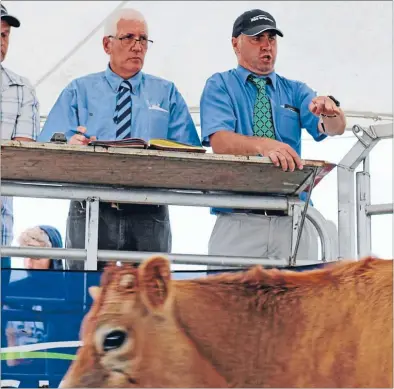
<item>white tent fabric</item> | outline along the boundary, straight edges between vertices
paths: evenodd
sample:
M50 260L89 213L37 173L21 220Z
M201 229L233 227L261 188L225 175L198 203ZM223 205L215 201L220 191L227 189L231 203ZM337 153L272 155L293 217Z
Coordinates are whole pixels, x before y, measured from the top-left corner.
M10 46L5 66L39 84L37 89L42 115L48 114L59 93L74 78L105 69L108 61L101 44L103 29L99 25L118 6L136 8L145 15L154 44L147 54L144 71L174 81L190 107L198 107L200 98L206 79L215 72L226 70L236 65L236 59L231 47L231 33L233 20L247 9L260 8L273 14L285 37L279 39L276 71L286 77L303 81L322 94L332 94L338 98L346 111L373 112L392 116L392 3L384 1L340 1L334 2L286 1L182 1L55 1L4 1L9 11L21 19L21 28L12 30ZM174 252L193 253L206 253L208 240L214 220L207 209L172 207ZM392 146L390 141L377 146L371 161L373 193L373 202L392 202ZM303 157L329 160L337 163L356 141L348 132L341 138L331 139L316 145L306 135ZM337 222L336 176L334 172L315 189L314 203L325 217ZM392 216L380 216L373 224L373 251L381 256L392 256ZM46 217L41 211L34 214L32 204L43 204L43 200L16 199L15 234L27 225L34 224L33 217L40 218L40 222L49 222L51 210ZM63 232L67 208L62 201L62 207L55 206L61 214L56 222ZM372 120L349 118L349 124L371 124ZM55 68L60 60L66 56L70 57ZM196 220L196 225L191 228L189 220ZM46 206L60 202L45 201ZM43 79L51 69L55 70ZM198 123L198 114L194 117Z
M146 2L130 1L126 2L110 1L58 1L54 2L28 1L4 2L13 13L20 17L22 26L12 32L11 45L6 64L15 71L28 77L34 83L101 23L109 13L120 4L137 9L144 13L149 24L150 36L155 42L146 58L145 71L174 81L190 106L197 106L206 79L215 72L231 68L237 63L231 47L232 23L239 14L248 9L261 8L273 14L285 37L279 41L277 72L291 78L302 80L321 93L331 93L340 97L345 110L392 112L392 3L383 1L357 2L349 1L327 2L306 2L256 1L237 2L151 1ZM61 90L73 78L104 69L108 60L101 44L104 29L100 29L78 50L38 87L37 91L41 101L43 114L47 114Z

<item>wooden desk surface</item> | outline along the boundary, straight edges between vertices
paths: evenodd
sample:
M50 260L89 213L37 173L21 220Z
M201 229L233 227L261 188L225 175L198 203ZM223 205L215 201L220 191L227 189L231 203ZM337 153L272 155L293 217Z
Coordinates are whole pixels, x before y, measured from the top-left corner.
M318 176L316 183L336 165L323 161L306 160L303 171L285 172L274 166L267 157L253 157L177 152L167 152L150 150L83 146L64 144L6 141L1 142L1 179L8 180L34 182L107 185L119 187L181 189L269 194L296 195L306 188L310 177L316 168Z

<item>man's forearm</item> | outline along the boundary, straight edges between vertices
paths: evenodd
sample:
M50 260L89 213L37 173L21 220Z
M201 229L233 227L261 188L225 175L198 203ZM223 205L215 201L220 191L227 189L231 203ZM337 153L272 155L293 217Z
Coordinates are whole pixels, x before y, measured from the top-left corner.
M346 119L344 114L342 110L341 111L340 115L338 115L334 117L326 116L322 116L319 123L319 128L320 132L325 133L325 134L330 136L341 135L344 133L346 126ZM323 130L322 121L324 125L324 129Z
M212 148L215 153L219 154L242 155L258 155L257 146L258 139L251 137L238 134L230 131L223 130L217 132L210 136L210 143Z
M27 142L35 142L35 140L30 138L22 137L16 137L11 140L13 140Z

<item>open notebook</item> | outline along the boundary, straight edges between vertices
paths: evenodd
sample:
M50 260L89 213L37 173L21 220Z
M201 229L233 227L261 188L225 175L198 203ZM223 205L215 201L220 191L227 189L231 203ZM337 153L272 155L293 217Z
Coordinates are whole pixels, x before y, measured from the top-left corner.
M159 150L172 151L191 152L204 153L206 152L205 148L198 146L194 146L170 140L164 139L152 139L148 142L140 138L126 138L122 140L109 140L111 141L97 140L91 141L87 144L91 146L114 147L120 147L133 148L146 149Z

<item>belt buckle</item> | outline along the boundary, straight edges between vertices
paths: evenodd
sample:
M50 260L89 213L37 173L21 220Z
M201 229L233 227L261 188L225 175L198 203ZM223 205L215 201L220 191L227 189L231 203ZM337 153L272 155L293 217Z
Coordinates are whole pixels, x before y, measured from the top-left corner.
M119 203L112 202L111 205L110 203L111 208L114 208L117 209L119 212L121 209L119 205Z

